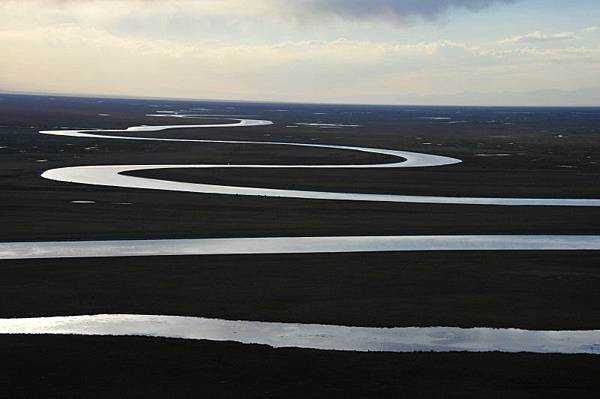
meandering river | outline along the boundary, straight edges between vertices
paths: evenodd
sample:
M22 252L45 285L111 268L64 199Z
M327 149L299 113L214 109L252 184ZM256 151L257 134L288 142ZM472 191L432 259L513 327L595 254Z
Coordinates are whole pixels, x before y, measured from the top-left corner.
M600 330L578 331L536 331L482 328L467 329L443 327L374 328L226 320L174 316L113 314L15 319L0 319L0 334L49 334L130 335L265 344L275 347L293 347L334 350L403 352L410 351L477 351L583 353L600 354ZM226 195L239 195L328 200L508 206L553 206L600 207L600 199L500 198L396 195L275 189L264 187L244 187L178 182L130 176L123 173L144 170L194 168L409 168L442 166L460 163L458 159L443 156L387 149L333 145L264 141L236 141L143 137L127 135L132 132L154 132L172 129L265 126L273 123L265 120L237 119L230 124L136 126L121 130L49 130L39 132L48 135L103 139L286 146L293 146L365 152L396 157L397 162L363 165L265 165L196 164L192 165L123 165L73 166L48 170L42 174L43 178L64 182L104 186ZM38 242L0 242L0 259L73 258L81 257L237 254L241 255L260 254L418 251L600 250L600 236L554 235L438 235L430 236L296 237L229 238L211 239ZM154 114L161 117L192 118L197 116L181 114Z

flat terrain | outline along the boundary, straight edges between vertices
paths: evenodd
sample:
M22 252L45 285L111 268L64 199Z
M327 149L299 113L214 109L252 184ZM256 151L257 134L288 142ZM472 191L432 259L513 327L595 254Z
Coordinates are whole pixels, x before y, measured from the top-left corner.
M596 252L511 252L500 254L492 252L439 253L316 254L300 255L208 256L191 257L76 259L3 261L0 289L4 299L0 305L0 317L27 317L108 313L159 314L199 316L233 319L392 327L404 326L512 327L543 330L562 329L597 329L600 324L600 270Z
M568 356L485 353L409 354L363 354L290 349L275 350L264 346L126 337L36 337L8 336L0 340L3 362L11 365L0 377L5 397L51 397L70 398L159 397L260 398L267 397L290 398L342 398L353 397L396 398L400 397L481 398L565 398L596 398L598 393L597 378L600 371L600 363L594 356Z
M218 196L87 186L47 181L39 177L45 169L64 166L110 164L274 163L304 164L388 162L390 157L342 151L285 147L126 141L45 136L36 131L60 128L117 128L145 124L217 122L216 115L242 115L276 122L268 127L179 130L151 133L157 137L252 140L351 145L425 152L460 158L463 164L437 168L385 170L250 170L232 169L145 171L136 174L172 180L264 187L403 194L511 197L600 198L600 109L570 109L377 107L181 102L0 96L0 241L336 235L473 234L600 234L600 208L518 207L390 204ZM251 256L178 257L0 261L0 318L101 313L134 313L188 315L247 320L307 322L367 326L476 326L539 329L600 329L600 254L589 252L464 252ZM261 346L139 338L0 336L3 362L0 392L8 397L69 397L85 391L87 397L190 395L258 397L357 396L396 397L401 393L423 396L468 397L597 396L600 361L592 356L477 354L368 354L324 352L293 349L275 350ZM145 117L159 110L184 110L208 115L205 121ZM296 123L337 123L361 125L328 130ZM79 199L96 203L75 204Z

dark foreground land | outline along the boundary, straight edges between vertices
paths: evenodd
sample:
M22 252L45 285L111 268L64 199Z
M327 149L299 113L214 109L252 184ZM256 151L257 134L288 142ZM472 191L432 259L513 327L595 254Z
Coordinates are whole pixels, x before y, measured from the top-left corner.
M174 121L144 117L158 110L185 110L208 115L223 114L273 120L274 127L168 131L155 136L256 140L353 145L427 152L460 158L464 164L445 167L385 171L361 170L180 170L139 172L145 176L208 183L324 190L436 195L600 198L600 109L352 107L307 105L208 103L0 96L0 241L145 238L340 235L467 234L600 234L600 208L504 207L358 203L215 196L84 186L46 181L38 176L46 169L72 165L170 163L385 163L387 157L337 151L282 147L140 142L43 136L37 130L61 128L120 128L143 124L168 124ZM253 256L172 257L115 259L0 261L0 318L103 313L131 313L187 315L234 319L374 326L475 326L538 329L600 329L600 254L593 252L463 252ZM378 354L341 353L221 343L125 337L0 336L0 397L150 397L154 396L259 397L428 397L597 397L600 360L593 356L511 354ZM337 129L321 129L295 123L337 123L362 125ZM78 200L96 201L92 204L73 204Z
M331 352L291 349L273 349L263 346L130 337L36 337L8 336L0 340L3 362L11 365L0 377L5 397L116 398L124 397L289 398L401 398L406 397L475 398L597 398L600 363L594 356L569 356L489 353L432 353L402 354Z

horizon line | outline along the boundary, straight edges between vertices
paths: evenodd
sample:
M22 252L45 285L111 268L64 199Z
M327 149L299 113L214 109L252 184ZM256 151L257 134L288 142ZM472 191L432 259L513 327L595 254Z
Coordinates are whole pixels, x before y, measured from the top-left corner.
M137 100L146 101L157 100L175 102L204 102L274 104L307 105L326 105L349 106L400 107L453 107L476 108L600 108L600 103L597 105L496 105L484 104L480 105L470 104L434 104L388 103L366 103L354 102L300 101L278 100L253 100L231 99L220 99L181 97L140 96L132 95L106 94L84 93L51 92L39 91L22 91L4 90L0 89L0 95L42 96L47 97L78 98L92 98L120 100ZM564 91L559 89L544 89L539 91L555 90ZM596 88L588 88L583 90L593 90ZM494 94L492 93L477 93L480 94ZM572 92L577 90L572 90L567 92Z

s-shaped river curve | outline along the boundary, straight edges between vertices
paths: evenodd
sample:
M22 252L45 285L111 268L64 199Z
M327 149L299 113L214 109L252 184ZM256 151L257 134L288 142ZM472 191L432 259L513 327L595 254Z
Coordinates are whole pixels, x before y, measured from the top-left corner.
M412 351L478 351L582 353L600 354L600 330L578 331L536 331L482 328L466 329L443 327L390 329L245 321L232 321L191 317L113 314L105 315L30 318L24 319L0 319L0 334L72 334L95 335L137 335L186 339L229 340L245 343L256 343L279 347L289 346L314 349L403 352ZM0 243L0 259L60 258L79 257L222 254L359 252L390 251L555 250L600 250L600 236L428 236L252 238L182 240L155 240ZM58 130L40 132L51 135L105 139L268 145L281 145L358 151L399 157L399 162L367 165L128 165L78 166L47 170L42 177L57 181L95 185L215 194L229 194L329 200L520 206L600 206L599 199L558 199L419 196L343 193L197 184L127 176L121 173L150 169L205 168L378 168L426 167L456 164L461 160L441 156L376 148L276 142L204 140L136 137L111 134L119 132L161 131L169 129L259 126L271 125L271 121L240 119L237 123L210 125L135 126L124 130Z
M71 137L146 141L290 146L354 151L398 157L396 162L372 164L324 165L208 164L165 164L74 166L48 170L42 174L43 178L64 182L115 187L226 195L237 195L329 200L507 206L555 206L600 207L600 199L512 198L460 197L351 193L278 189L259 187L245 187L179 182L126 175L123 173L144 170L193 168L199 169L214 168L304 168L308 169L405 168L431 167L458 164L461 160L443 156L395 150L364 147L267 141L186 139L176 138L138 137L125 134L129 132L153 132L174 129L268 126L272 121L248 119L232 119L237 122L220 124L136 126L121 130L110 129L82 130L44 130L42 134ZM480 235L458 236L437 235L433 236L304 237L273 237L216 239L43 242L0 243L0 259L62 258L81 257L233 254L260 254L413 251L490 251L515 250L600 250L600 236L552 235L525 236L519 235ZM198 118L194 115L168 114L153 114L148 116L184 118Z
M392 156L398 158L397 162L379 164L319 165L233 165L227 164L129 165L76 166L49 170L41 174L44 178L57 181L105 186L214 194L277 197L324 200L339 200L408 203L455 204L521 206L562 206L593 207L600 206L600 199L503 198L430 196L374 194L275 189L260 187L245 187L177 182L124 175L122 173L146 170L191 168L195 169L218 168L297 168L316 169L397 168L411 168L441 166L457 164L462 160L443 156L387 149L348 146L262 141L235 141L137 137L111 134L118 132L139 132L162 131L170 129L264 126L272 124L271 121L261 120L239 119L239 122L227 124L139 126L130 127L125 130L47 130L39 133L61 136L107 139L178 142L237 144L305 147L355 151ZM185 115L170 115L178 117L185 117Z

